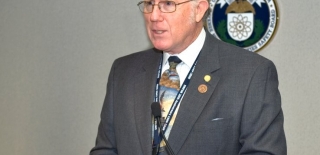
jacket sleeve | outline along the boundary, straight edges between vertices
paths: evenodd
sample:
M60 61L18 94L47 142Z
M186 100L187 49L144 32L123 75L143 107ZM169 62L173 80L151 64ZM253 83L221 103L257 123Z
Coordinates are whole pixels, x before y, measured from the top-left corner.
M107 87L107 91L103 106L101 113L101 117L100 124L99 124L95 147L90 151L90 155L117 155L117 148L116 144L114 128L113 115L113 102L114 76L115 62L112 67L109 75Z
M242 146L239 155L287 155L286 145L286 141L283 126L284 119L282 110L281 105L281 99L280 94L278 88L278 78L276 69L274 65L271 61L268 60L257 66L256 70L255 70L247 90L247 93L241 119L240 136L239 141Z

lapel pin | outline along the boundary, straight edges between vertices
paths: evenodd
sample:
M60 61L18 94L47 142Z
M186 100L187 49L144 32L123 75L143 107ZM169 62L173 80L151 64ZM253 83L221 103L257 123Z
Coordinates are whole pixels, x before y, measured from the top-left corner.
M211 76L209 75L205 75L204 78L205 82L209 82L211 80Z
M205 84L201 84L200 86L199 84L198 91L201 93L206 93L208 89L206 85Z

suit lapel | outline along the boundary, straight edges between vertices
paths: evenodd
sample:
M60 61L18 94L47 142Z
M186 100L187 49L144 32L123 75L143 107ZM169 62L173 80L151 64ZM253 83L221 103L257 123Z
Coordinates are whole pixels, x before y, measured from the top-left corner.
M193 126L196 121L207 103L220 79L220 78L213 73L220 68L218 50L217 44L216 44L214 39L209 36L211 34L207 34L206 40L203 48L200 53L199 59L189 85L180 106L177 117L174 124L169 137L169 142L174 152L177 154L181 148L187 137L192 129ZM207 86L207 91L204 93L200 93L198 90L199 85L203 84ZM204 79L204 75L211 75L211 79L208 83Z
M151 128L152 127L151 122L151 116L152 118L151 109L151 104L153 100L155 88L156 78L158 66L162 56L162 53L151 51L149 51L148 57L142 58L140 59L144 61L142 64L141 70L137 71L137 75L133 79L135 83L135 88L134 92L135 96L134 106L135 118L136 123L135 123L139 138L141 147L143 154L151 154L152 143Z

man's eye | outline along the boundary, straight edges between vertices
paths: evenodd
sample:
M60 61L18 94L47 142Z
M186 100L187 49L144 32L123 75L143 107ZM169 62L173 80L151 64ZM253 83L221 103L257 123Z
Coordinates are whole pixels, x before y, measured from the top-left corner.
M165 4L167 6L172 6L176 4L172 1L166 1Z

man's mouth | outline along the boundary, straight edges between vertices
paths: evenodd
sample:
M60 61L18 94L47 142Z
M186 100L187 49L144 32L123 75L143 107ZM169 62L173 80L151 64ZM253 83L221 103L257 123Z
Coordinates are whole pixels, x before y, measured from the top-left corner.
M165 32L166 31L160 30L154 30L153 32L157 34L161 34Z

